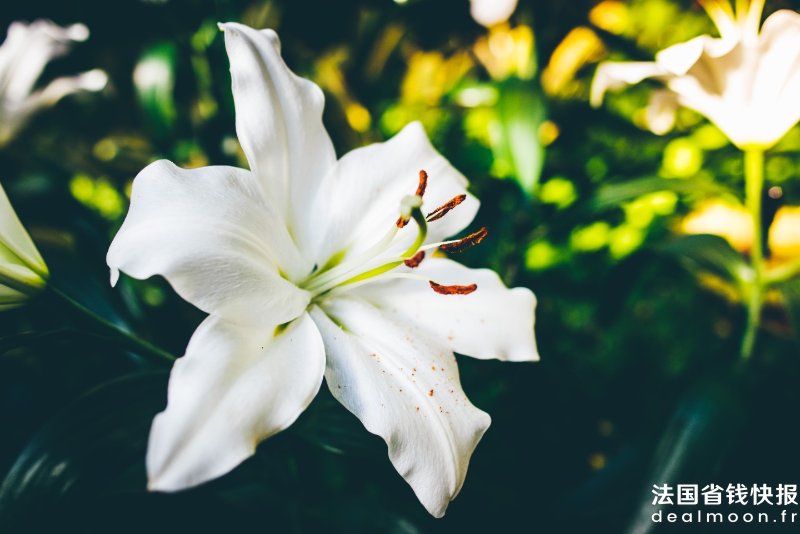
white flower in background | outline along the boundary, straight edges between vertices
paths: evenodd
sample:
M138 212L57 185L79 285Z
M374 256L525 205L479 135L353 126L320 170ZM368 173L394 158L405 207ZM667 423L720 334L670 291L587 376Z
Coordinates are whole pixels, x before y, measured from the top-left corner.
M13 22L9 27L6 39L0 47L0 145L7 143L37 110L53 105L65 96L81 90L99 91L107 84L107 76L103 71L95 69L75 76L57 78L41 88L35 90L35 84L50 61L67 53L72 43L86 40L89 35L88 29L82 24L61 27L47 20L38 20L31 23Z
M0 186L0 311L6 310L20 306L43 289L49 276L48 269L37 249L14 211L1 184Z
M223 166L184 170L164 160L153 163L134 180L130 212L110 248L107 259L115 283L120 270L138 279L162 274L182 297L210 314L194 334L184 355L173 367L166 410L153 421L147 460L150 489L168 491L186 488L223 475L253 453L259 442L289 426L315 397L324 376L331 393L372 432L386 439L391 461L432 515L441 516L462 485L470 456L490 422L489 416L471 404L460 387L454 351L477 358L522 361L538 360L533 333L535 297L528 289L507 289L493 271L469 269L442 257L430 257L435 247L453 251L481 241L486 229L444 246L440 241L468 227L478 208L478 200L465 191L467 180L433 149L419 123L411 124L389 141L355 150L338 160L321 119L324 97L318 86L291 73L282 60L275 32L225 23L225 41L231 65L238 137L250 163L250 171Z
M800 14L789 10L780 10L768 17L759 31L764 0L738 1L736 13L727 0L703 0L702 4L720 32L719 39L705 35L670 47L658 53L654 62L603 63L597 69L591 92L592 105L599 106L606 91L637 83L647 78L662 80L669 92L655 91L647 115L652 131L663 134L672 127L677 106L681 105L701 113L714 123L740 148L769 148L782 138L800 119Z
M680 230L686 234L707 234L721 236L736 250L743 253L747 252L751 249L754 238L754 228L752 218L744 206L719 198L713 198L703 202L683 219L680 225Z
M510 18L517 6L519 0L470 0L470 12L473 19L480 24L486 27L489 27L506 22Z

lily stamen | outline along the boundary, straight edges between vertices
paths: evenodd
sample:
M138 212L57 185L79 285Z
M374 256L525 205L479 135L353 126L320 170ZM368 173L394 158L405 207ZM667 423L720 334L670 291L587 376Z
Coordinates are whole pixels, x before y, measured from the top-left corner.
M445 252L459 252L483 242L489 231L484 227L462 239L424 245L428 232L427 223L440 219L467 199L467 194L457 195L425 216L421 210L423 196L427 190L428 174L423 168L419 173L419 181L415 194L404 197L401 202L400 215L388 234L379 242L357 258L346 261L329 270L318 273L302 286L315 297L326 294L339 287L358 285L376 277L385 275L402 265L412 269L419 267L426 255L427 250L438 248ZM398 230L407 226L413 218L417 224L417 236L413 243L399 256L381 258L382 253L388 249L393 242ZM435 292L446 295L464 295L474 292L477 288L477 284L463 285L445 285L428 281Z
M431 280L429 283L430 286L436 293L444 295L467 295L477 290L477 284L461 285L445 285L439 284Z
M454 253L460 252L466 249L479 244L487 237L488 231L486 227L482 227L481 229L457 241L443 244L439 247L442 251Z
M429 282L429 280L422 276L415 274L403 272L388 272L381 276L381 281L392 280L412 280L422 282ZM331 298L351 290L357 287L367 284L372 283L372 280L368 279L357 281L344 286L338 286L327 292L322 298L323 299Z
M424 169L419 171L419 182L418 187L415 194L422 199L426 190L427 185L428 175Z
M326 272L319 273L306 282L303 287L314 295L319 295L327 292L337 286L348 285L379 276L401 265L407 260L412 259L419 251L427 236L427 223L421 211L422 198L417 195L408 195L402 199L400 210L401 214L396 223L382 240L363 254L353 260L349 260ZM378 264L369 261L378 257L391 246L398 230L406 226L411 219L416 220L418 227L417 237L411 246L398 258L387 259ZM427 183L427 173L420 171L420 184L417 190L423 193Z
M442 218L450 211L466 200L467 196L466 194L460 194L441 206L440 206L428 214L426 217L427 222L432 222Z
M411 258L404 261L404 264L408 267L413 269L419 266L425 257L426 254L424 250L421 250Z

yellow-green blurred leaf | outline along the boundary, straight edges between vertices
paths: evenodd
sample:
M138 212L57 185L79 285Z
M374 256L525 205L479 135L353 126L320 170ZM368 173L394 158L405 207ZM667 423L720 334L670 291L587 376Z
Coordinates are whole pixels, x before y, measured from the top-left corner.
M545 152L539 136L540 125L546 120L545 104L539 88L535 85L518 80L509 80L501 87L496 109L499 126L497 139L494 148L495 157L508 163L514 178L528 195L532 195L538 183L543 165Z

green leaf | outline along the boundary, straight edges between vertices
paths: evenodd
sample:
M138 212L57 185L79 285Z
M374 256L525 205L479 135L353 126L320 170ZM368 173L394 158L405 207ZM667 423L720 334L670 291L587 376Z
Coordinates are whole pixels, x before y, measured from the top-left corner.
M355 456L362 457L369 456L382 458L385 453L385 446L382 441L364 430L357 418L344 408L326 389L322 388L312 404L293 426L285 432L295 435L316 447L334 454Z
M800 345L800 278L795 278L779 283L777 287L783 297L787 314L793 333L795 341Z
M500 88L496 109L499 126L499 135L493 147L496 159L503 161L510 165L514 178L528 195L532 195L538 183L544 162L545 152L540 140L539 133L540 126L546 120L546 107L540 88L532 83L519 80L507 80Z
M736 251L722 237L711 235L687 235L676 239L660 249L663 252L676 256L687 269L694 272L710 272L736 284L741 289L745 288L753 279L752 269L741 255Z
M61 340L77 333L68 329L56 329L50 331L38 332L34 331L30 332L24 332L7 336L0 337L0 356L4 356L9 352L19 348L49 342L53 340Z
M654 176L648 176L627 180L621 183L613 183L601 186L585 207L590 211L602 211L619 207L622 203L633 200L645 194L666 190L678 193L704 193L719 196L735 196L731 189L710 180L695 179L691 180L666 179Z
M0 532L51 531L48 527L58 526L59 530L73 521L78 521L99 498L127 487L143 491L146 486L143 462L150 425L154 415L163 408L166 392L166 372L131 375L106 383L90 391L65 408L36 434L19 456L0 486Z
M661 509L665 515L669 511L692 511L688 506L684 510L666 505L653 504L653 485L668 485L673 488L678 484L694 483L711 480L719 469L727 452L739 436L750 413L742 399L747 397L741 394L742 386L735 374L721 380L701 385L690 392L680 401L658 443L650 469L643 481L641 491L642 499L627 532L643 534L656 530L659 525L652 520L652 515Z

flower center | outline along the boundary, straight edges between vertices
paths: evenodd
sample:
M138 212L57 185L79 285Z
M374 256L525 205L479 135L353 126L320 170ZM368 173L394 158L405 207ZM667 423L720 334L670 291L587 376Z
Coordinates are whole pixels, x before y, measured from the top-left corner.
M474 292L477 288L477 284L461 285L444 285L410 272L406 269L397 269L403 266L413 270L423 262L427 251L437 248L447 252L456 253L478 244L489 234L485 227L461 239L425 245L428 232L428 224L442 218L459 205L467 198L466 194L458 195L426 215L421 212L422 200L427 187L428 177L427 171L419 170L419 183L415 194L404 197L401 202L399 217L383 237L362 253L346 259L340 262L335 260L345 257L346 250L333 255L334 260L328 262L329 267L325 267L315 272L299 286L311 293L313 301L336 292L372 281L378 277L382 280L389 278L408 278L421 280L428 283L434 292L445 295L464 295ZM412 244L401 253L390 254L390 250L397 249L399 240L407 237L402 232L407 231L410 220L416 221L417 234Z

